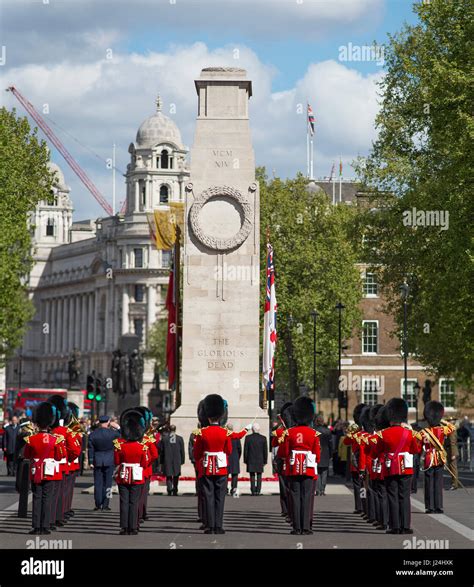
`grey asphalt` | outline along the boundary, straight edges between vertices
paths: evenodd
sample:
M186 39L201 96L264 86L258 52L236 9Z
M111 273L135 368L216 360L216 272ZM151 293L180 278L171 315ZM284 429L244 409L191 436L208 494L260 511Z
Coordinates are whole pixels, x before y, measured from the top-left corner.
M291 536L289 526L280 515L278 496L272 496L227 498L225 512L225 536L205 535L198 528L196 505L196 497L188 495L174 497L151 495L148 500L150 519L143 526L138 536L119 536L118 496L114 495L111 501L112 512L93 512L93 496L80 493L83 488L91 485L91 476L79 478L73 504L76 514L65 526L46 538L56 540L71 540L66 545L73 548L157 548L166 549L213 548L217 549L234 548L314 549L375 548L408 548L407 540L442 540L444 546L451 548L473 548L472 488L470 495L464 491L445 492L445 514L443 523L433 515L427 515L414 506L412 516L413 536L392 536L376 530L353 511L353 495L330 495L315 498L314 536ZM7 509L16 503L18 498L14 490L13 479L2 476L0 480L0 548L26 548L31 537L27 533L31 527L30 516L26 519L17 518L15 509ZM414 497L418 503L423 501L422 488Z

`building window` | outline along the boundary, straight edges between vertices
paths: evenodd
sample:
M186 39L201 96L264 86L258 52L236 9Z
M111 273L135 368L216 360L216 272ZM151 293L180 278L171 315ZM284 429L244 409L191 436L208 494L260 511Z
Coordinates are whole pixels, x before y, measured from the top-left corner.
M366 273L364 277L363 284L363 292L365 297L377 297L378 293L378 288L374 273Z
M141 203L143 207L146 207L146 187L144 184L141 190Z
M54 218L49 218L47 219L46 230L46 236L54 236L55 228Z
M454 381L449 379L439 379L439 401L447 408L455 408L455 392Z
M376 354L378 351L378 321L363 321L362 349L362 354Z
M407 379L407 390L405 394L405 381L403 377L400 382L401 386L401 396L407 403L409 408L415 409L417 401L415 389L415 386L417 382L417 379Z
M135 334L139 337L141 343L143 340L143 334L144 320L142 319L135 319L133 320L134 324L134 330Z
M379 379L375 377L373 378L362 378L362 402L368 405L374 405L380 402L379 401L378 397L380 390Z
M134 251L134 267L137 268L143 268L143 249L141 248L135 248Z
M161 152L160 161L160 167L163 169L168 169L169 167L170 158L167 151L166 150L162 150Z
M162 204L168 203L169 199L169 187L165 185L162 185L160 188L160 203L164 203Z
M135 287L135 291L134 296L135 302L142 302L144 301L145 287L143 284L136 284Z
M163 250L162 253L162 267L165 268L169 268L171 263L171 251L167 250Z

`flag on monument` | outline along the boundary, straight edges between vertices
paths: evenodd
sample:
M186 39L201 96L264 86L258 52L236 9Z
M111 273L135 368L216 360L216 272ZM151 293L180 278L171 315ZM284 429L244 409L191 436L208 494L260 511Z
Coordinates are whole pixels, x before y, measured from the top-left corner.
M342 177L343 167L342 160L340 157L339 172L339 176Z
M171 389L175 381L176 373L176 338L177 334L176 313L176 309L174 293L174 272L172 268L170 272L168 288L166 300L166 307L168 311L168 325L166 351L166 360L168 373L169 387Z
M307 106L308 126L311 136L315 135L314 134L315 128L315 119L312 108L308 103Z
M265 300L264 317L263 348L263 381L266 388L269 393L268 396L271 400L271 394L274 390L274 364L277 335L276 326L276 320L277 304L275 286L275 279L273 257L273 248L269 242L267 246L266 296Z

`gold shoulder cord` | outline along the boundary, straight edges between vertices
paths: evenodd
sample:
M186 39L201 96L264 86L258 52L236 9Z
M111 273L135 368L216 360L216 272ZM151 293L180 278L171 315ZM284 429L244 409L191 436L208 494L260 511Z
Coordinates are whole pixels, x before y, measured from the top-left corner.
M114 439L113 442L114 446L117 450L121 450L121 444L118 439Z

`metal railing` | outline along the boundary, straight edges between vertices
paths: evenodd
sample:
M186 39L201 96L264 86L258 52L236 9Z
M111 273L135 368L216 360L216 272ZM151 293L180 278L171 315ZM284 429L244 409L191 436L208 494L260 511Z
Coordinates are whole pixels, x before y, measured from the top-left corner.
M458 451L458 455L457 462L459 470L468 471L474 471L474 455L472 449L472 441L470 438L465 441L457 441Z

